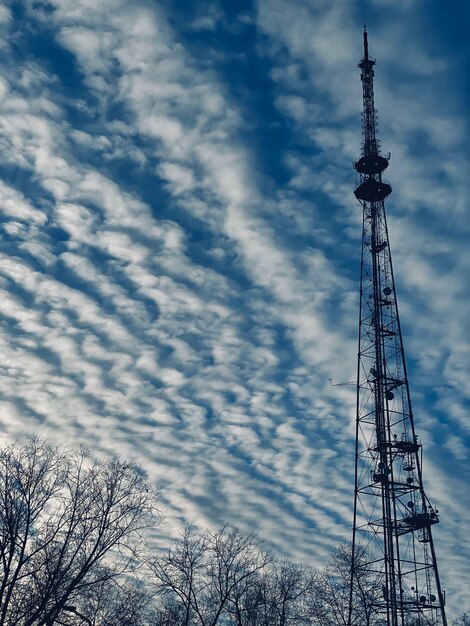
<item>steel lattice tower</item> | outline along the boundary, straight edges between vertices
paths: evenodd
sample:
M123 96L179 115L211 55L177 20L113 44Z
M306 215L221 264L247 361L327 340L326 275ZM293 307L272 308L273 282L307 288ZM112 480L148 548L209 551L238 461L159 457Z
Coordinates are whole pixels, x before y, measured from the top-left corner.
M376 624L387 626L447 626L445 611L445 595L441 588L431 528L438 522L438 511L432 507L424 491L422 475L422 447L415 432L397 301L384 202L391 191L391 186L382 181L382 173L388 166L390 155L383 156L377 138L377 116L374 104L373 78L375 61L369 58L367 32L364 27L364 56L360 63L363 90L362 141L361 156L354 166L358 174L358 185L354 193L363 209L358 365L357 376L356 453L353 541L349 615L349 626ZM367 578L373 591L366 610L356 611L362 592L359 573Z

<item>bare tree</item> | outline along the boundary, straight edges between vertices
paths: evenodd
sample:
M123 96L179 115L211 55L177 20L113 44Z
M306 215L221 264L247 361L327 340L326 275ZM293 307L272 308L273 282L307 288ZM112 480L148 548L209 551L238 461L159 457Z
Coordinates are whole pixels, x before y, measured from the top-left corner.
M266 626L269 622L271 611L271 586L268 572L263 570L259 572L254 576L248 577L233 589L227 602L226 611L231 626Z
M152 626L178 626L185 623L185 611L183 606L179 602L167 599L167 600L160 604L154 611L151 623Z
M208 535L209 558L208 569L211 590L210 594L214 608L209 612L210 620L208 624L215 626L231 598L242 595L259 573L263 571L271 560L271 555L263 546L254 533L244 534L236 528L230 528L226 526L215 533Z
M66 618L75 626L77 617L82 625L86 623L90 626L155 626L156 619L152 604L153 600L152 595L141 580L134 576L130 577L121 576L120 578L102 582L85 588L78 598L74 605L64 607L70 615ZM68 623L63 617L64 623Z
M145 530L159 524L158 494L139 467L116 459L93 461L86 451L62 451L32 437L25 445L17 443L0 449L0 626L347 626L352 548L340 545L333 553L329 565L319 572L287 561L276 562L256 535L226 526L216 532L197 533L188 525L182 535L163 555L145 556ZM357 626L383 626L383 620L377 611L382 592L380 576L369 570L367 554L361 553L355 558L354 621ZM453 626L470 626L469 613L462 613Z
M205 566L206 538L193 532L191 526L186 526L182 537L175 542L174 546L169 548L168 552L163 556L150 558L148 562L149 568L154 575L158 591L164 602L166 611L170 605L174 614L177 605L181 619L180 626L189 626L195 623L206 588Z
M311 569L294 564L286 560L280 563L270 575L271 581L271 589L272 603L276 617L275 626L301 626L299 625L310 623L309 614L310 599L315 590L315 583L316 577L314 573Z
M154 575L157 587L164 600L180 607L181 621L177 622L179 626L191 626L195 624L202 626L215 626L220 623L233 596L242 594L248 587L248 580L256 575L266 566L270 559L268 552L264 550L254 534L243 534L238 529L225 527L215 533L198 534L189 525L182 536L166 554L149 560L149 566Z
M315 572L311 569L285 561L274 563L271 555L255 535L242 533L236 528L224 527L215 533L207 532L201 535L188 526L181 537L166 554L149 560L161 601L159 626L215 626L220 623L229 626L307 626L310 622L310 596L314 589Z
M351 568L351 547L347 545L341 545L332 552L330 563L318 573L315 583L315 589L310 598L313 623L323 626L347 626L348 620ZM376 605L382 594L382 582L379 575L369 570L366 565L367 561L365 550L356 554L354 573L353 622L359 626L378 626L382 624L381 619L376 610Z
M142 530L159 523L160 519L156 508L157 494L140 468L117 459L92 461L85 449L78 452L62 451L32 437L26 444L15 443L0 449L0 626L49 626L62 623L80 623L70 610L91 587L109 583L134 567L143 541Z
M470 613L468 612L462 612L453 623L453 626L470 626Z
M271 564L266 571L251 580L249 589L240 597L235 597L230 603L228 611L235 626L300 626L310 624L310 597L314 587L315 573L311 569L294 564L285 560L279 563Z

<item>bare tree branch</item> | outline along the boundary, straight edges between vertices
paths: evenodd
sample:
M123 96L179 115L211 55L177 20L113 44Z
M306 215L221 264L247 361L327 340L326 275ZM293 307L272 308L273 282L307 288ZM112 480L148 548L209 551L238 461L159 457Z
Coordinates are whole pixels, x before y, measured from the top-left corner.
M76 453L62 452L33 437L25 444L13 444L0 450L0 626L48 626L60 621L68 624L71 618L64 609L92 587L114 581L134 567L143 545L143 531L161 521L156 505L158 494L150 485L144 472L136 466L116 459L93 461L85 449Z

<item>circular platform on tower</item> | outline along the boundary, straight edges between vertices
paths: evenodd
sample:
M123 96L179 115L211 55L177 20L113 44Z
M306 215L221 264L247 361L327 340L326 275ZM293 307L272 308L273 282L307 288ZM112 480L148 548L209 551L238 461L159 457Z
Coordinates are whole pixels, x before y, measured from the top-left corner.
M355 195L358 200L368 202L379 202L384 200L392 192L391 186L384 182L369 178L360 185L354 192Z
M361 157L354 165L355 168L359 173L367 175L375 175L383 172L387 168L389 163L387 159L380 155L374 154Z

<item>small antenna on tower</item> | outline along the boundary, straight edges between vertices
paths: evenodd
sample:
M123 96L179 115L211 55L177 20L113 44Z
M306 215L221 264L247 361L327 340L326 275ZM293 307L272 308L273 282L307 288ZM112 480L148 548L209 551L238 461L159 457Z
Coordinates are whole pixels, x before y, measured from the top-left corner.
M363 24L364 28L363 36L364 48L364 59L367 60L368 60L369 56L368 55L368 41L367 24L365 23Z
M337 383L333 383L333 379L331 378L329 378L330 386L332 387L341 386L345 386L356 385L356 381L349 381Z

